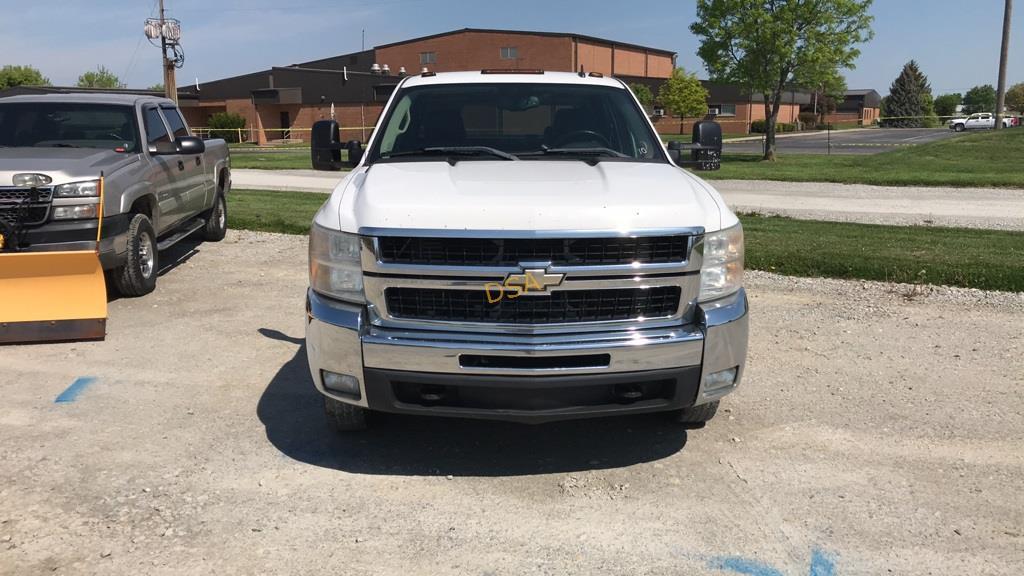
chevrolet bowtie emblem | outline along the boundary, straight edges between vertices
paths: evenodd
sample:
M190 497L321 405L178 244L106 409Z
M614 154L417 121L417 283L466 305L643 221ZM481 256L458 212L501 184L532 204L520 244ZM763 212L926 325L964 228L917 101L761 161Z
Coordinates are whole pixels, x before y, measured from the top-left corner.
M494 304L505 298L514 299L525 295L543 293L547 291L549 287L561 285L565 274L548 273L547 269L526 269L521 273L512 273L506 276L502 283L492 282L486 283L484 287L487 295L488 302Z

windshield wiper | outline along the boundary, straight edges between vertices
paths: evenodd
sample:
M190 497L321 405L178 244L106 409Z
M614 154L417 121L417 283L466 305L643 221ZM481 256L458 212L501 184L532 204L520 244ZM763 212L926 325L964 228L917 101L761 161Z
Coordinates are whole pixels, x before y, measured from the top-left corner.
M59 142L58 143L54 143L49 145L50 147L69 148L80 148L80 146L74 144Z
M518 160L519 158L514 155L495 148L484 146L452 146L450 147L428 147L416 150L393 152L383 156L383 159L408 156L444 155L449 157L449 163L454 164L454 156L472 156L487 155L492 156L506 160Z
M593 165L600 161L601 157L626 158L632 158L628 155L607 147L555 148L550 148L546 146L542 146L539 152L523 153L519 155L524 156L551 155L579 156L582 161L583 160Z

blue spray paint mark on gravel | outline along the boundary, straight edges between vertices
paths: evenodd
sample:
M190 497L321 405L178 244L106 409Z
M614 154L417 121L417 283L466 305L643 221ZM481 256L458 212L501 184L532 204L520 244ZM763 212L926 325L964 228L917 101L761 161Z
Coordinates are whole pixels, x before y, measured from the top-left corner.
M810 576L835 576L835 556L821 549L814 549L812 552Z
M782 571L760 561L739 556L720 556L708 560L707 564L708 568L731 572L745 576L784 576ZM835 555L821 549L816 548L812 550L809 576L836 576Z
M87 376L89 377L79 377L55 399L54 403L69 403L74 401L84 390L87 387L96 381L96 377Z
M708 565L709 568L732 572L746 576L783 576L781 572L768 565L758 561L746 558L735 556L729 556L727 557L720 557L709 560Z

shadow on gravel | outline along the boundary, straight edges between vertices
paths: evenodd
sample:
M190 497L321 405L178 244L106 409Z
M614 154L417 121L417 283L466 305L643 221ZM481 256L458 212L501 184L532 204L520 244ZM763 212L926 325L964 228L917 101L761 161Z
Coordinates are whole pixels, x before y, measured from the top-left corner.
M299 345L294 357L282 366L267 386L257 405L257 415L265 427L268 440L286 456L308 464L354 473L400 475L509 476L617 468L666 458L682 450L687 442L687 431L657 414L551 423L533 426L511 423L462 419L417 417L374 413L369 431L344 436L333 433L324 420L322 399L310 380L304 341L270 329L259 329L263 336Z
M203 244L197 231L194 235L180 241L167 249L159 253L157 276L162 277L179 266L188 262L191 258L200 253L199 247ZM122 298L107 274L106 281L108 303L113 302Z

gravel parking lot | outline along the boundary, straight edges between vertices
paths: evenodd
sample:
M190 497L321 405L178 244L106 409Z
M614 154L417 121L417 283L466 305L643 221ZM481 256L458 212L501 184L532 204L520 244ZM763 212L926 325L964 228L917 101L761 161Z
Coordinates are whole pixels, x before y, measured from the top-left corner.
M1024 295L750 274L751 346L746 382L705 429L686 431L652 416L534 426L387 416L364 436L328 436L307 371L303 343L306 238L233 231L222 244L179 244L168 257L157 292L145 298L111 302L107 341L1 348L0 386L0 574L664 574L833 575L924 574L1018 575L1024 572L1024 397ZM78 379L68 402L54 400Z

